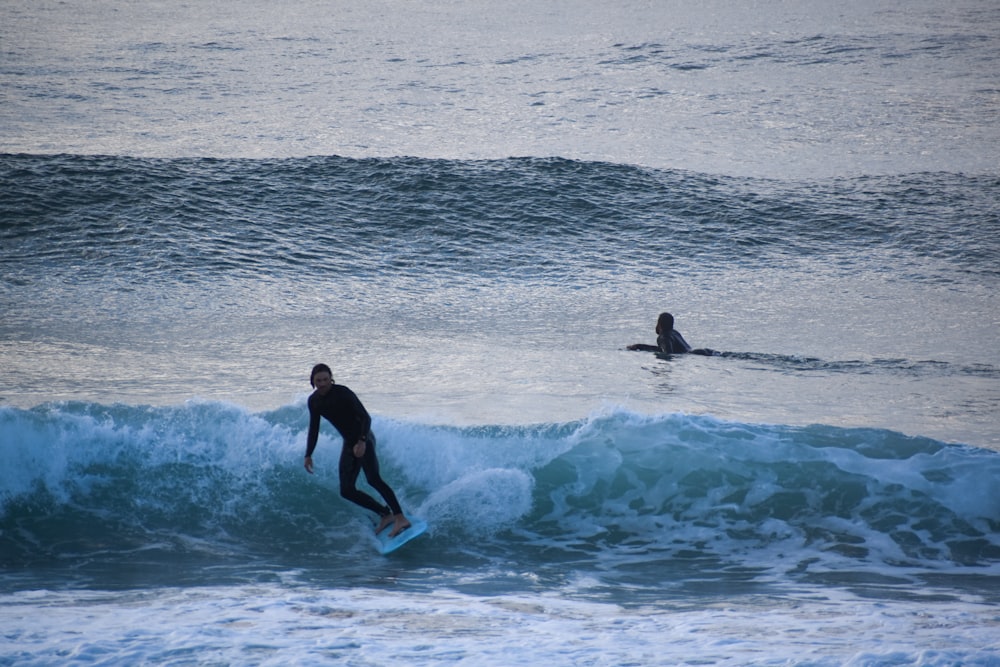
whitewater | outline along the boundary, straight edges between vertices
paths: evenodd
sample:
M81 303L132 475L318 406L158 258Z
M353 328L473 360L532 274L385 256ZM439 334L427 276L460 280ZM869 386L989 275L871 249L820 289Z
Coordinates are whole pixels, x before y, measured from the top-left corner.
M11 2L0 8L0 649L0 665L196 664L505 665L1000 665L1000 303L1000 183L994 147L1000 138L1000 10L991 1L824 3L470 2L222 4L104 0L83 5ZM408 512L429 520L431 530L391 556L379 556L370 518L337 495L338 435L324 423L311 477L303 469L309 368L326 361L372 412L383 472ZM656 315L670 310L686 340L714 356L628 352L629 343L654 343Z

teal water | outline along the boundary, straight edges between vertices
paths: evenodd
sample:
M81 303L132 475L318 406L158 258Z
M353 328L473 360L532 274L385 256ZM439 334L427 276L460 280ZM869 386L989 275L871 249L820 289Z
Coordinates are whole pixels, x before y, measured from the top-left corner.
M378 420L381 459L410 512L432 524L431 534L406 552L421 561L427 591L454 577L475 579L487 594L523 593L523 582L507 579L510 562L557 586L581 576L594 579L592 596L623 603L695 594L706 585L764 591L802 583L857 587L872 594L907 597L930 587L995 598L998 592L988 585L1000 552L996 491L993 484L1000 461L995 452L870 429L760 426L678 415L654 417L618 411L580 422L520 427L444 427ZM316 455L319 479L304 479L299 463L305 425L300 406L255 414L227 404L203 403L171 408L130 408L77 403L31 410L3 409L3 433L15 446L4 450L4 568L49 579L100 588L168 584L179 577L193 586L259 577L258 572L314 567L334 579L354 576L355 561L375 546L369 519L345 506L337 494L334 463L340 445L325 438Z

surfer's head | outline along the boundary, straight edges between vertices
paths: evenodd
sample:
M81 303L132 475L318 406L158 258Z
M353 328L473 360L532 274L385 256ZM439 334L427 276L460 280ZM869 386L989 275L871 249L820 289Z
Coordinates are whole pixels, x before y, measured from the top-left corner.
M655 332L659 335L662 334L669 334L673 328L674 322L673 316L668 312L664 312L659 315L657 323Z
M316 375L324 373L329 376L331 384L333 383L332 372L328 365L321 363L315 365L312 370L310 378L310 383L312 387L316 388Z

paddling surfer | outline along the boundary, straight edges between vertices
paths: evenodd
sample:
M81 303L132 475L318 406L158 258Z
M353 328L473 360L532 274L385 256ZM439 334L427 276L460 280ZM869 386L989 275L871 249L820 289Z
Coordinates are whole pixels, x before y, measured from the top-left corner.
M637 351L650 351L668 354L676 354L687 353L711 356L717 354L712 350L703 348L692 349L679 332L673 328L674 318L670 312L664 312L659 315L655 329L657 336L657 346L638 343L627 346L626 350Z
M375 534L382 533L390 524L394 527L388 536L394 537L412 525L403 513L394 492L381 477L375 449L376 441L371 429L371 417L354 392L345 386L335 384L330 368L325 364L318 364L312 369L310 381L315 390L308 400L309 426L304 466L308 473L313 474L313 464L312 455L317 445L321 418L326 418L337 430L344 439L339 462L340 493L343 498L377 514L381 518ZM356 488L357 479L362 469L369 485L381 494L387 505L382 505L369 495Z

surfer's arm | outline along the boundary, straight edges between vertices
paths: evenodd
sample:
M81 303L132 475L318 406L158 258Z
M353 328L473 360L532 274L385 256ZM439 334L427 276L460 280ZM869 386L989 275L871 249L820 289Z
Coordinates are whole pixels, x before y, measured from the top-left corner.
M627 346L626 350L633 351L647 351L656 352L660 351L660 347L656 346L644 344L637 344L639 343Z
M307 445L305 457L305 469L312 474L312 454L317 446L321 415L318 409L314 407L310 400L309 409L310 419L307 440Z

